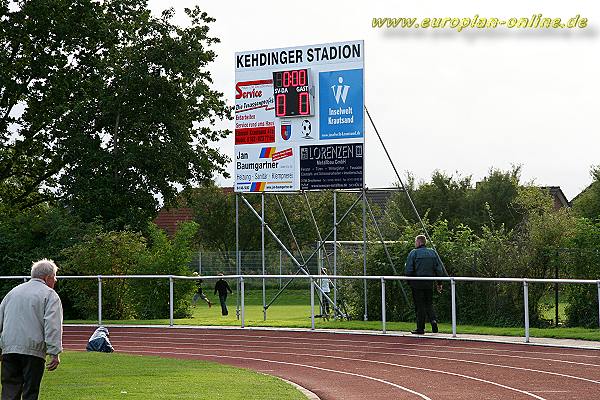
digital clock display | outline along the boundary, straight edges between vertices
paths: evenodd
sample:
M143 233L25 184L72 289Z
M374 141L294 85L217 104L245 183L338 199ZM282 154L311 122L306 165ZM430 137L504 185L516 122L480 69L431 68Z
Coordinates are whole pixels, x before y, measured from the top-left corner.
M309 69L299 69L293 70L273 72L273 79L275 102L275 116L280 117L308 116L312 115L310 90Z

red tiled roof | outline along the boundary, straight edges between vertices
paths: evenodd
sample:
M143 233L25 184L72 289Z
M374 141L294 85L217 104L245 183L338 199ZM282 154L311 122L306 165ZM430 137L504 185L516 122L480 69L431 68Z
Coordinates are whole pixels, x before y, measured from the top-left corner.
M191 221L193 220L193 210L190 208L164 208L159 211L157 216L154 221L157 226L166 231L169 236L172 237L174 236L177 229L177 225L182 222Z

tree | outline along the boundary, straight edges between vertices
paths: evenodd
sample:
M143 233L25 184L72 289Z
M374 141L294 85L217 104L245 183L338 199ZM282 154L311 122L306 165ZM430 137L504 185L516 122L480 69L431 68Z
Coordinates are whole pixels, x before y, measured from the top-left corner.
M514 209L512 205L518 194L521 166L514 166L511 170L507 171L491 168L488 175L480 182L478 182L472 196L471 214L474 220L472 224L478 227L485 224L499 225L503 224L509 229L514 228L520 221L521 217Z
M473 188L471 175L464 177L451 175L438 171L433 172L431 182L420 182L417 186L414 180L409 174L406 187L421 217L425 217L433 222L447 220L451 229L465 224L480 234L484 225L504 225L509 229L514 228L519 222L521 217L514 209L512 204L518 193L520 173L520 167L516 166L507 172L491 168L489 174ZM392 237L399 235L403 227L415 223L417 219L405 193L400 192L393 195L388 207L383 230Z
M468 197L471 190L471 177L452 176L436 170L432 173L431 183L422 183L415 194L413 200L418 207L418 210L423 213L427 213L432 220L440 220L445 219L449 221L452 226L456 226L466 223L465 219L468 215L469 208ZM414 213L410 214L412 220L415 220ZM398 195L406 197L403 193Z
M573 200L573 210L578 215L592 220L596 219L600 220L600 165L592 167L590 173L593 178L592 184Z
M114 228L146 226L146 222L157 210L159 196L168 202L175 198L179 188L209 180L215 172L222 173L227 158L209 144L227 135L229 131L213 129L216 119L231 118L221 93L210 88L212 81L206 66L215 59L215 53L208 48L219 40L208 35L211 18L197 8L185 10L190 22L189 27L182 28L172 24L173 10L165 10L160 17L151 16L146 0L67 1L57 0L40 1L24 0L8 5L8 0L0 0L0 153L0 201L23 208L51 199L58 199L70 206L86 221L100 216Z
M46 204L41 204L25 210L18 211L0 206L0 275L29 276L32 263L43 258L53 259L62 270L62 259L61 252L63 248L76 244L85 236L99 231L100 227L93 223L83 223L75 216L69 213L66 209L58 207L50 207ZM11 289L21 281L17 280L0 280L0 299ZM70 299L63 299L65 308L69 307Z

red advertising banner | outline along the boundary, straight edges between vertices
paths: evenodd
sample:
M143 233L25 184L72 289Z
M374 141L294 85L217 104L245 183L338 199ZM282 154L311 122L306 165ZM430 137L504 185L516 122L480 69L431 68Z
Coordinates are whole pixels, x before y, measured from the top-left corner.
M235 144L238 145L248 144L267 143L271 143L275 142L275 126L267 126L265 127L242 128L235 130Z
M289 157L293 155L292 149L290 148L289 148L282 151L274 153L272 156L272 161L276 161Z

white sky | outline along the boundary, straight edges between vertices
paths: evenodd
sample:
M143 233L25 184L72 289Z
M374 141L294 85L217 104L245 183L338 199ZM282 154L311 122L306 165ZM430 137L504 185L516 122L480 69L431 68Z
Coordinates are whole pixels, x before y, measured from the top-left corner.
M429 180L434 169L473 176L473 182L485 177L491 167L509 169L512 164L521 164L523 181L534 180L537 185L560 186L569 200L591 183L590 167L600 163L600 3L593 0L520 0L486 1L477 0L323 1L285 2L280 0L237 2L229 1L149 0L150 7L157 12L172 5L177 11L177 22L185 23L183 8L197 4L217 21L211 25L211 35L219 37L222 42L214 48L219 57L211 67L216 89L224 92L230 105L234 105L234 52L353 40L365 40L365 102L404 180L406 171L412 172L418 180ZM372 17L474 17L527 17L539 13L546 17L568 19L578 14L588 19L587 29L538 31L502 29L483 31L372 29ZM370 124L366 118L366 182L368 187L387 187L397 180ZM219 144L226 154L233 157L233 136ZM232 185L232 180L219 179L219 184ZM229 121L226 126L233 131L235 121ZM227 168L233 176L233 164Z

